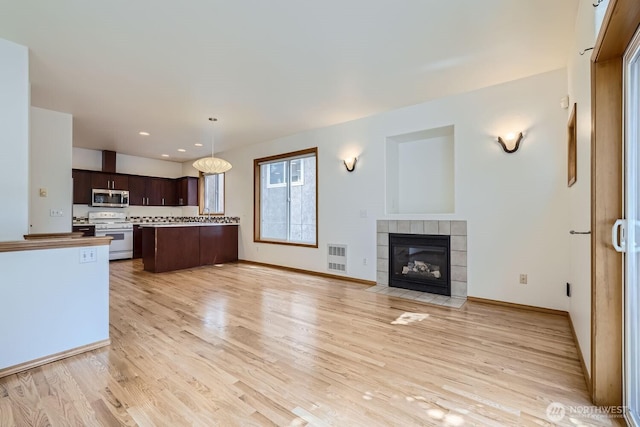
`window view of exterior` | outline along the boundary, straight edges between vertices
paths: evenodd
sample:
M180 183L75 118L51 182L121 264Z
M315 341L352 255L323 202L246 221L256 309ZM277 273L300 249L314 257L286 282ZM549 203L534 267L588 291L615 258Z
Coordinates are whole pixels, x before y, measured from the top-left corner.
M202 192L201 203L201 214L224 214L224 174L214 174L212 175L201 175Z
M317 212L316 205L317 201L316 148L302 152L292 153L262 161L256 160L256 170L259 180L259 207L256 211L259 228L256 238L257 241L264 241L301 244L317 246Z

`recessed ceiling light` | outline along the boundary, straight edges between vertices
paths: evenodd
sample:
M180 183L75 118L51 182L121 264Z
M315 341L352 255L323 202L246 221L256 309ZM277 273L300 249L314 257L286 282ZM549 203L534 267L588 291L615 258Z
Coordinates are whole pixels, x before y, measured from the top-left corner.
M150 133L145 131L141 131L140 130L139 135L146 136L150 136Z
M171 157L167 154L163 154L160 156L165 157Z
M181 148L176 151L180 152L186 152L186 150Z
M197 147L202 147L203 145L204 144L198 143L193 144Z

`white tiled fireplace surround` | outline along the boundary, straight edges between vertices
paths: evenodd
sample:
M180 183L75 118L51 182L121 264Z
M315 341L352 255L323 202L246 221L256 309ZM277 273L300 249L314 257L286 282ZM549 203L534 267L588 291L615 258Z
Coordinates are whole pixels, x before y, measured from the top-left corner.
M369 288L367 291L434 304L458 308L462 306L466 300L467 294L467 220L377 220L377 275L376 286ZM451 235L450 247L451 251L451 297L392 287L388 287L389 265L389 233L396 233L426 235Z

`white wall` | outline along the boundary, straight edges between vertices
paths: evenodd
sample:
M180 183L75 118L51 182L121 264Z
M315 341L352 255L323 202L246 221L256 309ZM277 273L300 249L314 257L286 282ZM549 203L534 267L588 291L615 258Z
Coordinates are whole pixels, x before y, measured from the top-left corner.
M31 107L30 128L30 202L29 211L30 233L42 233L71 232L72 200L72 178L71 174L72 154L72 116L69 114ZM62 211L62 216L50 216L51 210ZM46 196L40 196L40 189L46 190Z
M409 141L398 144L399 167L398 212L403 213L454 213L454 183L453 179L454 171L454 139L451 135L430 138L423 140Z
M0 369L17 365L43 357L109 339L109 282L108 245L94 246L97 252L97 262L80 264L80 251L86 248L70 248L0 253L0 300L4 301L0 316Z
M578 231L590 231L591 211L591 106L590 53L582 56L577 53L595 44L596 34L595 28L600 26L599 20L595 18L596 9L592 5L591 1L581 0L576 19L574 40L568 60L568 78L570 105L577 103L577 182L568 190L569 228ZM570 269L568 281L572 286L572 295L570 299L569 311L575 329L579 347L588 370L591 368L591 251L589 235L576 235L569 238ZM607 5L601 4L598 9L602 15ZM570 108L567 112L567 121L571 110Z
M326 272L326 248L328 243L348 244L349 276L374 281L376 277L376 219L464 219L468 220L469 280L469 295L563 310L568 307L563 288L568 272L568 242L566 188L566 111L559 108L558 100L567 93L566 69L556 71L476 91L395 110L374 116L221 153L234 167L227 175L227 215L241 216L239 258L322 272ZM318 146L319 180L319 249L254 243L252 233L253 203L253 159ZM385 141L386 137L449 125L455 125L455 213L448 215L385 215ZM519 151L514 154L505 154L496 141L496 136L521 130L527 133ZM341 159L355 155L360 157L355 172L347 173ZM520 272L528 274L529 284L518 284Z
M28 233L29 187L29 114L30 97L28 57L28 48L5 40L0 38L0 194L2 194L4 208L0 210L0 241L21 240L23 235Z
M178 178L184 176L182 163L128 155L116 153L116 173L172 178ZM95 170L99 171L102 170L102 151L82 148L77 147L73 147L72 164L75 169Z

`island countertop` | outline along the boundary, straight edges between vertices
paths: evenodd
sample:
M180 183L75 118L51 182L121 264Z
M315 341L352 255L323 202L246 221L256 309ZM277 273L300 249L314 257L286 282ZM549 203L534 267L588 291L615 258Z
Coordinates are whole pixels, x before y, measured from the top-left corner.
M182 222L168 223L134 223L132 224L137 225L142 228L153 227L197 227L206 226L204 227L213 226L239 226L239 223L219 223L197 222Z

